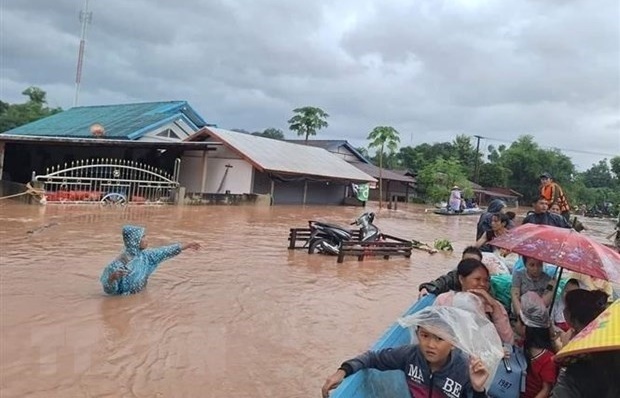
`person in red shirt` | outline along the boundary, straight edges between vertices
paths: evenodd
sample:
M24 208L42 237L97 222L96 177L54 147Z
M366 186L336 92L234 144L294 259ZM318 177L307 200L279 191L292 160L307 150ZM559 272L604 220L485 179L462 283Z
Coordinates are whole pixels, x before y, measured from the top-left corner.
M520 321L524 327L524 340L523 344L527 363L528 365L527 370L525 392L521 392L521 398L545 398L549 397L557 378L558 372L557 366L554 360L553 346L550 331L551 324L549 314L541 298L534 292L528 292L521 297L521 304Z

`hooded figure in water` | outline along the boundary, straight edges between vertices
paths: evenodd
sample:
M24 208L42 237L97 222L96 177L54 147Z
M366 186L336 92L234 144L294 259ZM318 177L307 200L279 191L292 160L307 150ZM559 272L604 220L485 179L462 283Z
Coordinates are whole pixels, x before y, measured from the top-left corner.
M190 243L185 245L177 244L155 248L147 249L148 243L145 234L145 228L137 226L125 225L122 232L125 250L105 268L100 279L105 293L112 295L125 295L137 293L146 287L149 277L156 269L160 263L179 254L186 248L197 249L201 246L196 243Z

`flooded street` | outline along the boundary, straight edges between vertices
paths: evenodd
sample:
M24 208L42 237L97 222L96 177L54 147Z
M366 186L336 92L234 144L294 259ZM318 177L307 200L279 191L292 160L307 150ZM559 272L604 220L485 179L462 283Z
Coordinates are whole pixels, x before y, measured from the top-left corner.
M371 259L359 263L354 257L337 266L336 258L287 249L288 228L307 226L308 219L319 219L345 225L354 220L364 209L348 207L135 207L122 210L83 206L30 206L6 201L0 205L0 272L1 397L299 397L318 396L323 381L342 361L368 348L417 297L417 285L456 266L463 247L473 243L478 216L444 217L424 212L424 207L400 205L398 211L369 209L377 212L375 223L384 233L431 243L436 239L451 239L455 254L440 253L433 255L414 250L412 258ZM102 268L122 250L121 226L130 223L146 226L151 247L176 242L200 241L204 248L199 252L188 251L162 264L143 293L124 297L105 297L99 282ZM599 237L614 230L604 221L596 221Z

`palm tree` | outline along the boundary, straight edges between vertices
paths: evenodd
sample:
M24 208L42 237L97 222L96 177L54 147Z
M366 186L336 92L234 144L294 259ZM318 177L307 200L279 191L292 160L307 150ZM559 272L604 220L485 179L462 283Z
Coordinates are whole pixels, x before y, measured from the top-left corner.
M379 208L382 208L382 179L383 157L384 149L386 146L390 153L394 153L398 149L398 145L400 141L399 132L394 128L390 126L376 126L370 133L366 139L372 140L368 146L370 148L378 148L379 150Z
M300 136L305 136L305 142L307 143L309 135L316 135L316 131L329 126L325 119L330 116L320 108L316 107L306 106L307 107L297 108L292 111L296 114L292 118L288 120L290 130L295 131Z

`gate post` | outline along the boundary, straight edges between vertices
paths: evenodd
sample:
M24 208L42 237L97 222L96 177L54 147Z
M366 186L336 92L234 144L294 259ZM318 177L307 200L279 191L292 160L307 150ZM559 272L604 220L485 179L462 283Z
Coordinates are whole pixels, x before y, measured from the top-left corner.
M2 180L3 172L4 157L5 147L5 142L0 142L0 180Z
M177 192L176 203L178 205L184 205L185 200L184 202L186 192L186 188L184 187L179 187Z

